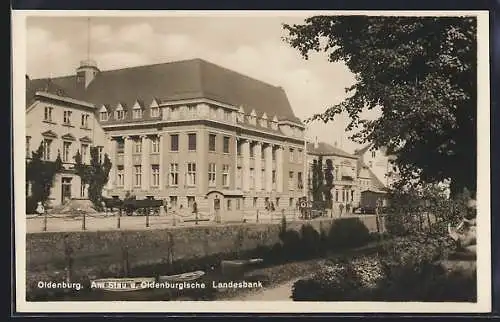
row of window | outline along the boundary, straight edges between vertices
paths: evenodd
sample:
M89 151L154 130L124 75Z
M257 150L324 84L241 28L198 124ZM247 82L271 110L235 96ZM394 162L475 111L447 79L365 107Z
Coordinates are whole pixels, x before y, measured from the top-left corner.
M188 162L186 165L186 180L185 184L189 186L196 186L197 170L196 163L192 162ZM179 163L170 163L169 168L169 186L179 186ZM216 186L217 182L217 167L215 163L208 163L208 186ZM223 164L221 174L222 186L226 187L230 187L230 165L226 164ZM160 173L159 165L151 165L151 186L156 187L160 185L159 175ZM133 185L136 187L140 187L142 183L142 165L135 165L133 174L134 178ZM117 166L117 186L124 186L124 165ZM290 190L293 190L295 186L295 180L294 171L289 171L289 186ZM301 189L303 187L302 178L302 172L297 172L297 188ZM255 172L253 168L250 171L250 181L253 187L255 185ZM238 168L237 177L237 185L240 189L241 181L241 168ZM261 177L262 189L265 189L265 169L263 169ZM276 171L272 170L272 183L276 185Z
M114 112L114 118L117 120L124 120L126 116L126 112L120 105ZM108 121L109 119L109 112L107 112L104 107L99 113L99 117L100 121ZM161 116L160 109L159 107L152 107L150 110L150 117L155 118L159 117ZM141 119L143 116L143 109L138 108L134 108L133 111L133 119Z
M68 141L63 141L63 146L61 158L63 162L68 163L74 162L73 157L72 148L75 143ZM42 152L42 159L50 162L53 158L52 150L53 143L53 139L44 138L42 142L43 149ZM89 152L90 146L88 143L81 143L79 151L83 162L84 163L88 161L90 156ZM31 158L32 154L31 149L31 137L26 137L26 158ZM98 154L99 162L103 162L104 158L104 154L103 147L99 146L98 149Z
M298 148L296 153L294 148L289 149L290 162L296 162L301 163L303 159L303 150ZM194 152L197 148L197 133L188 133L188 151ZM217 152L217 135L210 133L208 137L208 148L209 152ZM170 134L170 151L175 152L179 151L179 134ZM151 140L151 153L160 153L160 139L154 136ZM222 153L230 153L230 136L223 136L222 145ZM134 140L134 147L133 149L134 153L142 153L142 140ZM118 140L117 149L117 153L124 153L124 140ZM273 160L276 160L276 149L272 149L272 156ZM237 154L241 156L241 144L238 144L237 149ZM250 147L250 157L254 159L254 149ZM265 157L264 151L261 150L261 158L264 159Z
M196 179L197 170L196 163L192 162L188 162L186 165L186 180L185 184L189 186L195 186L197 183ZM180 173L178 163L170 163L169 170L169 186L178 186ZM151 165L151 179L150 183L152 187L158 187L160 184L160 170L159 165ZM142 166L139 165L134 166L133 179L133 183L134 187L140 187L142 184ZM117 168L117 181L116 183L118 187L124 186L125 171L123 165L119 165ZM229 186L229 165L223 165L222 182L224 186ZM209 169L208 174L209 180L209 184L215 184L215 164L209 164Z
M294 148L290 148L289 151L289 158L290 162L296 162L301 163L303 160L303 149L299 149L295 150ZM255 157L255 153L254 146L250 146L250 158L254 158ZM272 161L276 160L276 149L272 149ZM262 146L261 148L261 159L264 160L265 158L264 148ZM241 144L238 144L237 149L237 154L241 156Z
M303 188L303 179L302 172L297 172L297 181L295 181L295 174L293 171L289 171L289 180L288 182L289 190L294 190L296 186L299 190ZM239 190L242 186L242 168L238 166L237 171L237 179L236 186ZM250 185L255 187L256 183L255 170L254 168L250 168L249 176L250 180ZM265 191L266 175L266 170L261 168L261 189ZM272 185L276 185L276 171L272 169L271 176L271 181Z
M209 134L209 145L208 143L209 151L212 152L216 152L216 143L217 135L215 134ZM229 153L230 139L231 138L227 136L223 136L223 153Z
M179 151L179 134L170 134L170 151L174 152ZM197 145L197 139L195 133L188 133L188 151L196 151ZM159 138L151 138L151 153L160 153L160 144ZM134 153L142 153L142 140L134 140ZM120 154L124 153L125 147L125 142L123 139L117 141L117 153Z
M73 124L73 111L69 110L64 110L63 113L63 125L65 125L72 126ZM44 121L49 122L54 122L53 113L53 109L55 108L48 106L47 105L44 109ZM86 113L82 113L80 119L80 126L83 128L89 128L89 124L90 114Z

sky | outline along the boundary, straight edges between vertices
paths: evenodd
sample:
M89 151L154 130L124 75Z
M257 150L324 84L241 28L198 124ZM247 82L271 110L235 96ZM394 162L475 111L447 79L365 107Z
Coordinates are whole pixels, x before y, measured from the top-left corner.
M141 17L91 17L90 21L85 17L27 17L27 74L32 78L52 77L74 74L80 60L90 58L96 61L100 70L105 70L196 58L200 58L285 89L290 103L297 117L304 119L324 111L328 106L339 103L346 98L345 88L354 83L354 76L343 63L328 63L326 53L314 54L307 60L301 57L298 51L281 39L286 35L281 23L301 24L307 16L251 16L247 15L217 17L206 15L191 16ZM360 146L348 140L344 130L348 120L344 117L331 123L316 122L308 126L306 134L310 140L317 139L337 146L350 153Z

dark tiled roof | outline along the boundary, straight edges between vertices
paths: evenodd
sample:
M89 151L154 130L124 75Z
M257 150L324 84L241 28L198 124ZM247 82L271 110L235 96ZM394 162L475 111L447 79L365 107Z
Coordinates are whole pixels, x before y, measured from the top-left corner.
M332 155L345 157L357 159L357 156L348 153L344 151L329 144L323 142L319 142L317 147L316 149L314 143L308 143L307 146L307 153L315 155L328 156Z
M238 107L242 105L247 115L254 109L259 117L265 112L270 119L276 114L279 120L288 120L301 123L299 119L295 116L283 89L260 81L208 62L200 59L189 60L103 71L97 74L86 90L79 86L76 81L76 75L54 78L52 82L65 89L68 96L93 103L99 107L104 103L110 112L116 108L120 102L126 110L130 110L137 100L141 101L148 111L153 100L166 101L203 98L211 99ZM126 117L131 118L133 113L127 113ZM149 113L144 113L144 119L148 118ZM45 80L32 80L36 83Z
M67 97L76 98L75 96L68 93L67 89L63 86L61 86L60 82L49 79L40 79L30 80L26 77L26 108L28 108L32 103L34 99L36 92L40 92L39 91L52 94L59 96Z

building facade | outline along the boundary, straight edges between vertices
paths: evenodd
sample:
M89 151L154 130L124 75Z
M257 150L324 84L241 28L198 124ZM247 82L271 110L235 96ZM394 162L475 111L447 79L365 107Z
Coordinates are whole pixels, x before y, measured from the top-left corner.
M127 193L140 198L151 197L168 200L173 207L191 207L195 201L200 211L212 212L216 209L231 211L262 208L272 203L276 209L294 207L297 199L303 196L305 159L304 142L304 126L294 114L284 90L199 59L106 71L100 71L93 61L82 62L76 74L52 79L51 83L65 90L70 96L93 111L91 121L95 126L95 144L102 144L103 152L108 154L112 163L110 179L104 192L108 197L124 197ZM42 128L37 125L32 127L35 132ZM59 136L64 130L53 130Z
M322 156L323 168L326 169L327 160L331 160L333 167L333 177L332 200L334 209L338 208L341 204L355 206L359 205L360 195L359 182L357 174L357 167L358 157L348 153L336 147L323 142L307 143L308 165L308 178L309 186L312 186L312 175L311 170L314 163L318 161Z
M41 145L43 148L42 159L48 161L55 161L59 155L63 163L63 171L56 174L49 199L50 204L56 206L72 199L88 199L88 186L82 184L80 178L73 170L75 160L74 157L79 150L83 164L90 164L90 148L98 147L101 160L104 156L105 136L102 128L97 121L93 104L66 96L64 90L47 80L32 81L26 78L26 158L29 163L33 154ZM30 195L30 183L26 184L27 195Z

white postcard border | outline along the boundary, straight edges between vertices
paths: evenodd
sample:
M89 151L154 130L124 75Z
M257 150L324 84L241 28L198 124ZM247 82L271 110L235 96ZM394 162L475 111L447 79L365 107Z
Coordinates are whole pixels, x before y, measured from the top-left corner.
M12 34L13 58L12 62L13 80L13 101L14 185L15 221L16 308L18 312L56 313L83 312L95 313L108 312L166 313L193 313L197 312L224 313L369 313L482 313L491 311L491 263L490 222L490 116L489 17L488 11L296 11L133 11L54 11L12 10ZM26 236L25 202L25 164L24 160L25 114L26 37L26 17L31 16L98 16L102 17L165 16L190 16L203 15L232 16L236 15L249 16L273 15L271 16L315 15L319 14L332 15L395 15L424 16L473 15L477 17L478 41L478 148L478 174L477 195L478 215L477 260L477 272L478 282L477 303L454 303L384 302L252 302L221 301L117 302L27 302L25 298L26 265L25 260Z

